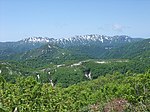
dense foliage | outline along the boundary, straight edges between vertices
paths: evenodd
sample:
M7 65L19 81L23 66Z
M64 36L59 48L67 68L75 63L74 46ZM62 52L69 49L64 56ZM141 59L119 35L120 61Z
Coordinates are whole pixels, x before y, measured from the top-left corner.
M7 82L1 77L0 78L0 107L1 111L8 112L12 111L13 109L17 108L19 112L55 112L66 112L70 111L72 112L95 111L97 110L102 111L110 109L109 107L115 111L117 111L115 107L110 107L113 105L109 105L111 101L116 101L117 104L117 99L123 100L125 103L116 108L121 108L126 111L142 111L140 112L146 111L150 111L150 73L148 72L144 74L134 74L132 73L124 75L117 73L112 74L114 75L107 74L109 75L99 77L98 79L90 81L82 82L76 85L73 85L67 88L62 88L57 86L53 87L49 84L48 83L44 84L38 83L33 77L21 78L23 77L18 77L16 83L14 84ZM124 106L123 108L121 107Z

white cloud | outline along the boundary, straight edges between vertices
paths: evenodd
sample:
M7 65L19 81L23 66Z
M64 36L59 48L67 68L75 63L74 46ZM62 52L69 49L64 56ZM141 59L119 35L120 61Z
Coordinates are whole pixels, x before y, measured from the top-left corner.
M113 24L112 27L113 30L119 32L123 32L123 31L126 27L120 24Z
M97 28L98 31L102 33L112 35L117 34L128 33L131 29L131 27L130 26L126 26L121 24L116 23L114 24L107 24L101 25L98 27Z

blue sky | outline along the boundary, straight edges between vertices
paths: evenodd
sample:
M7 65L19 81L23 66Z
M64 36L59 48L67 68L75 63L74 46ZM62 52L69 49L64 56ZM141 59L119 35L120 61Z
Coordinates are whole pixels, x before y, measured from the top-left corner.
M45 37L49 37L60 38L65 37L65 38L76 35L95 34L108 35L112 36L113 35L128 35L132 37L140 37L145 38L150 37L150 0L0 0L0 41L14 41L29 37L38 36Z

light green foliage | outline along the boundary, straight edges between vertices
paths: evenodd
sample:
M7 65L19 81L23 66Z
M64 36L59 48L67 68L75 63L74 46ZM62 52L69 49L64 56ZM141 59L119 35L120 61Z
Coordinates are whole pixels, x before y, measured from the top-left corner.
M54 112L67 112L92 111L91 105L98 105L98 110L102 111L105 106L105 104L113 99L118 98L122 98L127 100L128 104L126 108L127 111L135 111L133 110L142 111L148 111L150 110L149 106L150 102L150 75L148 71L147 73L143 74L121 75L123 74L115 73L112 75L101 76L97 79L95 80L82 82L75 85L69 86L68 88L54 87L47 83L43 84L38 83L33 77L21 78L23 77L17 78L17 79L15 84L9 83L10 82L5 82L4 79L0 78L0 109L4 111L4 112L11 111L16 107L18 108L19 112Z

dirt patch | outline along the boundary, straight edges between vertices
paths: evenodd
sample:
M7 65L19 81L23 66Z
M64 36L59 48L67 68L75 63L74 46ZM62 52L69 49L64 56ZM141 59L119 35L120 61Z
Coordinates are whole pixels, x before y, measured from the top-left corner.
M104 107L104 112L113 112L111 111L119 112L123 112L126 108L128 101L124 99L118 98L119 99L114 99L106 104Z

